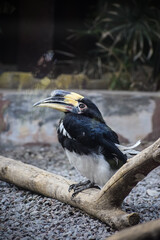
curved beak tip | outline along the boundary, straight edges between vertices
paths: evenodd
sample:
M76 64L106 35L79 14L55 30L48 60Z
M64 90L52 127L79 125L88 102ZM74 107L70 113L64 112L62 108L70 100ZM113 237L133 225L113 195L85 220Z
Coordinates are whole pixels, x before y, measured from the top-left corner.
M39 106L41 102L36 102L36 103L31 106L34 107Z

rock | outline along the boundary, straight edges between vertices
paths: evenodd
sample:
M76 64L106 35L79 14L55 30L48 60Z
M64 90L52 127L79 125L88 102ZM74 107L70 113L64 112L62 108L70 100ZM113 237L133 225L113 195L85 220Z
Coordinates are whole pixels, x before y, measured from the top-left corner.
M147 191L146 191L149 196L156 197L160 196L160 192L152 189L147 189Z

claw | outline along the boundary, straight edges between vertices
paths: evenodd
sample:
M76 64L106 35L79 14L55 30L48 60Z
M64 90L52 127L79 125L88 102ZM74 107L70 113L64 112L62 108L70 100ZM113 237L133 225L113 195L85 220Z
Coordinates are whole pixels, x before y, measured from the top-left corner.
M72 184L71 186L70 184L68 191L70 192L75 189L75 188L77 184Z
M84 182L78 182L80 183L70 185L69 189L68 190L70 193L73 189L74 193L72 194L72 198L73 198L80 192L86 189L91 188L96 188L100 189L100 187L96 185L89 180L88 180Z

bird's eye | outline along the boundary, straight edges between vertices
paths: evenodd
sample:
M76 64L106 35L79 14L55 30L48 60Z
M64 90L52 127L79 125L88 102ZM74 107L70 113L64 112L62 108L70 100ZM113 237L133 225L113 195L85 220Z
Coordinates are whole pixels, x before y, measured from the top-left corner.
M85 104L81 103L80 102L79 107L81 109L83 109L87 106Z

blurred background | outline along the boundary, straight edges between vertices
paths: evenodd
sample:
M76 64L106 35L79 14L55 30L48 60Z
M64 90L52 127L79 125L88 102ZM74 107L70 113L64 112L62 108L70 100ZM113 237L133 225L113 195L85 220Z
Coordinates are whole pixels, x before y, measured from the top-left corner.
M136 90L155 91L160 89L160 5L159 1L144 0L140 1L136 0L129 1L119 0L121 1L90 0L86 2L82 1L48 0L34 0L36 1L26 0L21 1L15 0L1 0L0 5L0 73L8 71L15 71L28 72L32 73L34 77L40 79L46 76L54 80L61 74L84 74L79 77L83 83L81 87L92 88L93 84L87 83L87 78L92 80L96 79L100 80L94 88L100 88L126 90ZM20 87L24 87L28 84L24 82ZM46 81L46 84L49 88L50 81Z
M154 140L158 138L160 134L159 92L160 88L160 5L159 1L144 0L140 1L136 0L127 1L105 0L73 1L57 0L25 0L21 1L15 0L0 0L0 7L0 120L1 142L19 143L26 142L53 142L53 135L59 116L55 119L55 113L48 110L36 110L32 108L33 103L44 97L48 96L53 89L75 89L83 95L90 96L104 114L105 119L127 142L136 141L150 135L149 139ZM137 127L132 128L132 133L128 131L131 123ZM40 137L30 137L35 134ZM52 134L48 129L53 128ZM46 124L51 124L48 128Z

